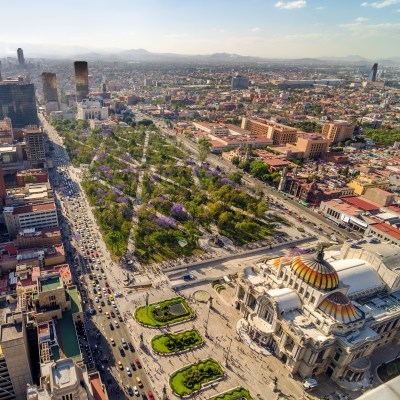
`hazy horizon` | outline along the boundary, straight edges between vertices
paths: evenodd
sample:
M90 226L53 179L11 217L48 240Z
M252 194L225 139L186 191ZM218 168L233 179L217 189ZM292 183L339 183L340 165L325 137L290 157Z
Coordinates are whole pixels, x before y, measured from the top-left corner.
M16 56L16 48L23 47L26 58L43 55L66 56L89 52L110 52L141 48L156 53L172 53L192 55L219 53L229 53L267 58L342 57L357 55L370 59L399 57L398 42L400 35L400 0L382 0L367 2L357 0L351 2L340 0L333 2L326 0L267 1L261 0L207 0L201 1L189 0L184 3L177 0L150 0L143 2L133 0L122 6L113 6L104 0L99 0L95 3L72 0L65 4L56 4L47 0L38 3L22 0L17 3L21 11L13 18L3 18L0 36L0 57ZM15 14L15 5L3 4L1 9L4 16Z

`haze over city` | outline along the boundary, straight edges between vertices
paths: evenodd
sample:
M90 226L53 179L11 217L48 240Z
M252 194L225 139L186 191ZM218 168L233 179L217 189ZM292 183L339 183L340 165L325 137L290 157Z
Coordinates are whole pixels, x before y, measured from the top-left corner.
M27 56L68 56L91 52L112 52L122 50L142 48L152 52L170 52L184 54L208 54L218 52L236 53L241 55L274 58L291 58L358 55L370 59L398 57L398 41L400 34L400 0L382 0L367 2L360 0L345 1L307 0L282 1L260 0L218 0L190 1L171 0L127 1L122 4L115 4L108 1L84 2L74 0L57 4L56 10L53 1L45 0L38 2L18 1L18 24L11 18L2 18L0 33L0 56L14 55L16 46L22 46ZM1 6L2 16L15 14L15 3L5 1Z

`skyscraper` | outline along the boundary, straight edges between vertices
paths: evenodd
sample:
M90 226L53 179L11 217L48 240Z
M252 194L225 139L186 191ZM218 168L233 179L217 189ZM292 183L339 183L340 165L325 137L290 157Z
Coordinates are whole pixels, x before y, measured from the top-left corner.
M231 89L233 90L248 89L249 83L249 79L246 77L240 75L236 75L236 76L232 78L231 85Z
M47 72L43 72L41 75L42 84L43 90L44 101L45 103L52 102L58 102L57 82L56 75L55 73Z
M6 79L0 82L0 120L7 118L10 118L12 123L13 128L22 128L28 125L38 125L38 119L35 96L34 85L30 83L25 83L21 77L17 79Z
M24 68L25 66L25 61L24 57L23 50L22 48L18 48L17 51L18 61L20 68Z
M376 82L377 72L378 68L378 64L376 63L375 62L368 76L367 82Z
M88 71L88 63L85 61L74 61L75 74L76 92L76 97L77 101L81 101L88 97L89 92Z
M44 143L45 139L45 135L42 129L30 127L23 129L23 133L26 145L26 152L28 160L33 164L45 160L45 148Z

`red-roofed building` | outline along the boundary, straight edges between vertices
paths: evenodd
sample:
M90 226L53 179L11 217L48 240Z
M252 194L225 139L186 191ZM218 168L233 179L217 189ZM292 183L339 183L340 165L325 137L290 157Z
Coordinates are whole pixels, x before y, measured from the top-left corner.
M357 207L364 211L370 211L368 212L379 211L380 207L382 206L378 204L368 200L362 197L358 197L354 196L355 197L349 197L343 198L343 202L344 201Z
M108 400L108 397L106 389L104 385L98 372L97 372L90 375L89 374L89 379L92 387L93 395L94 400Z

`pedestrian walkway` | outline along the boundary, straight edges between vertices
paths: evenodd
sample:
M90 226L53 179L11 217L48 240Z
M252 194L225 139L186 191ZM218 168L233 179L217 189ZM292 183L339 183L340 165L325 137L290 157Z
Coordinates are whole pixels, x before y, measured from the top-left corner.
M248 322L244 319L242 318L237 321L236 327L236 331L238 334L243 343L244 343L250 348L260 354L262 354L266 356L271 356L272 354L265 348L254 342L250 337L247 332L248 326Z

